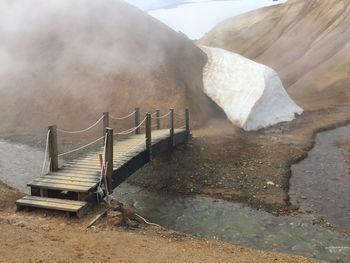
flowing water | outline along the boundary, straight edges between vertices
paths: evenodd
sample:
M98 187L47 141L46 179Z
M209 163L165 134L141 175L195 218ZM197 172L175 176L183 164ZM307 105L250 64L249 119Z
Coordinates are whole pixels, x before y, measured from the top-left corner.
M321 216L334 225L339 228L344 229L350 232L350 138L350 125L333 130L317 134L315 147L310 151L308 157L304 160L297 164L292 166L292 172L290 192L291 202L300 205L300 210Z
M25 193L29 193L29 188L26 187L26 184L30 182L34 178L40 176L41 172L44 155L44 151L22 144L18 144L0 140L0 180L4 183Z
M300 219L289 216L283 216L277 217L263 211L258 211L236 203L200 196L183 196L155 193L124 183L115 190L115 196L121 201L133 205L138 213L155 222L171 229L198 236L218 239L254 248L284 252L308 256L335 262L350 262L350 237L319 226L313 225ZM25 185L33 178L40 175L43 156L43 151L27 146L4 141L0 141L0 180L11 186L27 192Z
M192 196L188 197L155 193L125 183L115 190L115 196L118 200L133 205L136 211L152 221L174 230L198 236L218 239L254 248L284 252L308 256L335 262L350 262L350 237L345 236L324 228L310 224L289 216L276 217L266 212L254 210L236 203L200 196Z

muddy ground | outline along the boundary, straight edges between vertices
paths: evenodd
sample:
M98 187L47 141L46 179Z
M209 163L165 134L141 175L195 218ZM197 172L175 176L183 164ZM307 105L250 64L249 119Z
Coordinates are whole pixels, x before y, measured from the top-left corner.
M226 121L211 121L205 128L193 131L193 140L185 146L181 146L170 154L165 154L156 158L143 169L138 172L129 179L130 183L137 184L152 190L188 194L197 193L239 202L246 203L256 208L265 210L275 214L288 213L295 211L297 207L291 205L288 196L290 172L291 165L305 158L314 143L315 134L320 131L331 129L350 122L349 108L344 107L321 110L305 112L293 122L280 124L267 129L256 132L245 132L234 127Z
M277 253L260 251L213 240L200 239L172 231L149 226L141 226L135 229L114 226L110 224L106 225L104 221L91 228L87 229L87 224L104 208L99 206L82 219L66 218L59 214L36 210L29 213L15 211L14 202L21 194L0 184L0 262L95 262L99 261L108 262L317 262L316 260Z

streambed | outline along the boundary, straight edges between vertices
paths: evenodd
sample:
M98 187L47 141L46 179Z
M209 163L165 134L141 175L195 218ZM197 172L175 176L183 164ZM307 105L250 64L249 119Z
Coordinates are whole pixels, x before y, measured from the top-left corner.
M217 239L254 248L284 252L322 259L334 262L350 262L350 237L332 231L323 227L310 224L289 216L283 216L277 217L263 211L258 211L242 205L218 199L200 196L180 196L150 192L141 188L124 183L115 192L115 197L122 202L132 205L136 211L152 221L174 230L198 236Z
M327 260L333 262L350 262L350 237L345 234L338 233L320 226L314 225L306 220L289 216L283 216L277 217L263 211L258 211L243 205L222 200L197 195L191 196L183 196L151 192L125 183L116 189L115 196L121 201L133 205L138 213L153 221L171 229L198 236L218 239L254 248L290 253ZM26 145L17 144L5 141L0 141L0 180L26 193L28 190L25 186L31 179L40 175L43 156L43 151ZM306 200L311 202L312 198Z

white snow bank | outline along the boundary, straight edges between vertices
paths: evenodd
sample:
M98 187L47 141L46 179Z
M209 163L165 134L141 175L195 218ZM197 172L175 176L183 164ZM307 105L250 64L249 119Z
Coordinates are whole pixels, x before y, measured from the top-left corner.
M222 108L231 122L247 131L256 130L282 122L287 121L292 121L295 117L295 113L300 114L304 111L288 96L278 75L275 71L268 67L250 60L239 55L222 49L201 46L200 48L208 55L208 62L204 69L204 92L218 105Z
M279 0L275 1L271 0L232 0L218 1L202 0L182 1L178 0L170 1L159 0L159 6L164 5L165 2L173 5L158 9L152 10L148 12L150 15L161 21L176 31L180 31L185 34L191 39L200 39L205 33L210 31L215 26L219 23L228 18L242 14L259 8L283 3L287 0ZM138 0L127 0L132 2L137 5ZM155 6L157 1L153 1L151 6Z

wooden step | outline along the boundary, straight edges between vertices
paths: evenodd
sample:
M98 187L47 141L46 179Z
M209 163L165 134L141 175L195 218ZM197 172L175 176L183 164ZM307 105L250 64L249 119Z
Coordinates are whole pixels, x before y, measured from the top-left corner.
M89 181L88 182L84 181L80 181L69 179L62 180L58 178L58 179L54 177L50 178L47 178L41 177L31 181L34 183L64 183L68 185L92 187L96 186L99 182L99 180Z
M74 214L75 214L80 218L83 214L88 205L88 203L86 202L71 200L42 197L30 196L26 196L16 201L17 208L20 210L27 207L53 210L64 211L68 213L69 215L73 213Z
M65 180L69 181L82 182L88 182L93 183L100 180L100 178L96 177L93 178L72 176L58 175L53 176L49 175L44 175L46 176L41 176L40 179L52 179L65 181Z
M100 173L72 173L67 170L68 171L62 171L53 173L49 173L43 176L53 177L64 176L69 176L77 178L86 178L95 179L100 177Z
M95 187L99 183L92 183L88 185L83 184L85 185L76 184L65 182L48 182L34 181L26 185L31 187L38 188L56 190L66 191L82 193L86 193L88 192Z

